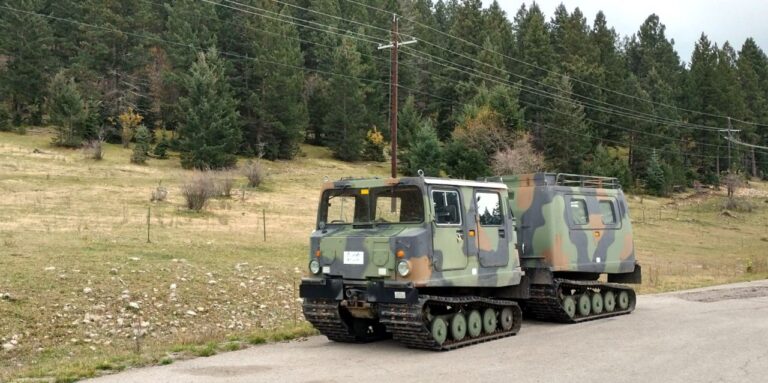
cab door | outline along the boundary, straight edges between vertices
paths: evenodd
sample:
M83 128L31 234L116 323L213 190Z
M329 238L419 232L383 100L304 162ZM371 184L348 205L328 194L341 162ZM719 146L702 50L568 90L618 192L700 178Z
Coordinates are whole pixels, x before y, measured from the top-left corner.
M477 230L475 240L477 247L479 262L482 267L500 267L507 266L510 258L509 247L509 237L515 234L508 230L505 218L506 204L501 195L498 191L488 190L476 190L474 194L475 214L475 218L477 225Z
M437 271L464 269L468 266L467 249L467 242L464 229L464 217L460 191L452 188L431 189L430 195L433 217L433 262Z

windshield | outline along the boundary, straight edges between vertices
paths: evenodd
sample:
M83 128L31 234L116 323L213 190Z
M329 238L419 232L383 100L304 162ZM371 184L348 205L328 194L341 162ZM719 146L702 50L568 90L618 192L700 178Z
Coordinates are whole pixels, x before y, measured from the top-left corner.
M417 223L423 222L424 208L421 190L415 186L397 186L393 187L367 188L355 188L332 189L325 191L322 197L319 221L326 224L368 224Z

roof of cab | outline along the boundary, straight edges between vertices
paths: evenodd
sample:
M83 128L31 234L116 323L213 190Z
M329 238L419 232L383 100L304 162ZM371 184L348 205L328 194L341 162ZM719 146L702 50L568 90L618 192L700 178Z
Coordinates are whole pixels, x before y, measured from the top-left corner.
M425 183L431 185L458 186L463 186L479 188L500 189L507 190L507 185L503 183L497 182L479 181L461 180L455 179L435 178L425 177L424 180Z

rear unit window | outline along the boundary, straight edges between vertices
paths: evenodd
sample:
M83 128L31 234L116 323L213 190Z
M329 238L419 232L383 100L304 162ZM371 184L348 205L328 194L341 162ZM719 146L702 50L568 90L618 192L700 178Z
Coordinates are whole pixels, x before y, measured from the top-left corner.
M614 206L612 201L602 200L604 201L599 201L599 205L601 213L602 219L603 224L609 225L616 224L617 222Z
M586 203L584 200L578 199L572 199L570 202L571 215L572 223L576 225L584 225L588 223L588 213Z

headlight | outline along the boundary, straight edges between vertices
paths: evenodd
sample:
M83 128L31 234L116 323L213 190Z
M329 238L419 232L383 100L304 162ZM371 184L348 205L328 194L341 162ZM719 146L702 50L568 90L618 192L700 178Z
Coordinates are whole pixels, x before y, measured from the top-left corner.
M320 264L317 260L311 260L309 264L309 268L312 274L317 274L319 273L321 269Z
M397 265L397 271L399 275L404 277L408 275L410 272L410 267L407 261L400 261Z

